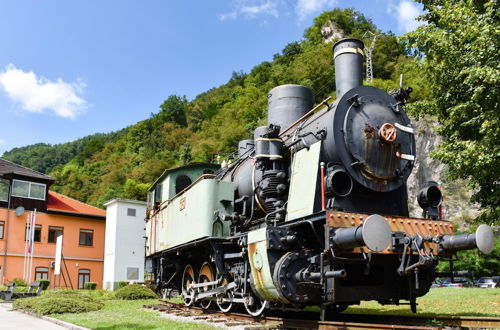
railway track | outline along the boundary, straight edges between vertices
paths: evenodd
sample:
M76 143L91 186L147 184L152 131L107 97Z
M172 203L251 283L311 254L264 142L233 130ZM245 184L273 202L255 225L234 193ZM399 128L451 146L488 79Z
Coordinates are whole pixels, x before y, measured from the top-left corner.
M432 317L416 315L410 316L376 315L356 314L338 314L333 321L318 321L318 313L312 312L282 312L278 315L274 313L261 318L254 318L247 314L239 313L229 313L225 314L217 310L205 310L199 307L187 307L181 304L166 301L162 301L159 305L144 305L145 308L165 313L170 317L182 321L200 322L228 328L234 327L241 329L263 328L284 329L410 329L440 329L450 327L492 329L500 329L500 317Z

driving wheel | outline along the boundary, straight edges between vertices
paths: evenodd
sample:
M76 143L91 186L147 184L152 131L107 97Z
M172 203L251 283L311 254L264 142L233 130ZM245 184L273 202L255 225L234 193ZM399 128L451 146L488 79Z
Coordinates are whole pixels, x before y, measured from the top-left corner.
M182 278L182 298L186 306L190 306L193 304L194 300L194 291L190 286L194 283L195 275L193 268L189 263L184 269L183 275Z
M198 279L198 283L204 283L213 282L214 280L214 275L213 270L211 266L208 262L205 262L201 267L199 273ZM211 297L207 297L207 298L201 300L200 302L200 306L204 309L208 309L210 306L212 302ZM211 290L213 287L213 285L207 285L200 288L200 292L205 292Z

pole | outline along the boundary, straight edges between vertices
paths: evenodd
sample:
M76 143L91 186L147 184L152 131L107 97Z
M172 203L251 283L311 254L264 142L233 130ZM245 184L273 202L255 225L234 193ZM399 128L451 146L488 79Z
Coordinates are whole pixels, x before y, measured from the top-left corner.
M25 249L24 253L23 272L23 280L27 281L26 280L27 276L27 264L28 252L28 248L30 233L30 227L31 219L30 221L31 213L27 216L26 220L25 233Z
M33 262L34 246L34 239L36 228L36 213L37 211L35 207L33 214L32 212L32 219L31 238L30 258L29 270L28 268L29 275L28 278L29 278L28 283L29 284L31 283L32 275Z
M2 286L3 285L5 281L5 277L7 266L7 261L8 241L9 237L8 233L10 216L11 202L11 198L12 188L11 181L9 181L8 188L8 200L7 213L5 227L4 229L5 233L4 255L3 258L2 281L1 279Z

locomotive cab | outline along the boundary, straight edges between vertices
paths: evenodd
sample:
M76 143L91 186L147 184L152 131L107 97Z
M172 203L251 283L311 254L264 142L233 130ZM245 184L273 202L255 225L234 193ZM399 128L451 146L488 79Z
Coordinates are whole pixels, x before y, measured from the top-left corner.
M229 225L220 221L215 217L215 213L219 211L231 213L233 209L233 183L215 181L213 173L219 169L219 164L194 163L186 166L165 171L153 184L148 191L148 200L146 224L146 255L150 256L160 251L174 247L180 244L207 237L214 237L227 236L229 232Z

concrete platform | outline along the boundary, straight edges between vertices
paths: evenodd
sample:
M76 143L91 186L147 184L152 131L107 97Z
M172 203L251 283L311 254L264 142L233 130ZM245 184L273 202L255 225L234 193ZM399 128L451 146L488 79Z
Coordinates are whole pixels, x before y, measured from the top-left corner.
M0 305L0 329L14 329L18 330L31 329L41 330L64 329L68 328L61 326L40 318L36 317L20 312L12 310L12 303L1 302Z

